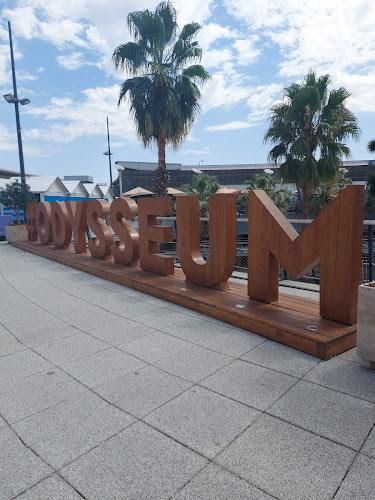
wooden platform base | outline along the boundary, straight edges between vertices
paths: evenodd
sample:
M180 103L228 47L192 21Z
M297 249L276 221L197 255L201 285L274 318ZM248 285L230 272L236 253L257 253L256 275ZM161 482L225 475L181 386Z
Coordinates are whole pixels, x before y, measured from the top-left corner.
M279 301L270 305L247 298L247 285L230 282L230 289L226 291L219 291L187 283L182 270L176 269L174 276L162 276L142 271L138 265L124 267L113 263L112 258L97 260L88 255L76 254L73 249L59 250L52 246L45 246L37 242L26 241L14 243L13 246L103 278L194 310L263 336L325 360L356 346L356 326L349 326L322 319L319 315L319 305L317 301L286 294L280 294ZM308 330L309 325L317 327L317 331Z

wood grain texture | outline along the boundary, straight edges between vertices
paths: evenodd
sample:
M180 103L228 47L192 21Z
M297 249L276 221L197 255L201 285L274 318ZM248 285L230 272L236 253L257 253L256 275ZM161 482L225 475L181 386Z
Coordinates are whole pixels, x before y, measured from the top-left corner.
M89 202L81 200L83 201L71 201L65 202L66 207L72 229L74 240L74 248L77 254L82 254L87 253L86 238L87 212L87 206Z
M340 194L300 235L292 226L263 191L253 191L249 193L249 235L248 258L248 295L252 298L270 303L278 301L278 286L279 264L281 264L290 276L294 279L304 275L320 262L320 314L324 318L352 325L357 323L357 297L361 276L362 238L362 227L364 200L364 186L348 186Z
M37 202L28 202L27 204L26 215L26 223L27 221L26 227L28 234L28 240L33 241L37 241L38 239L38 235L36 225L36 212Z
M51 207L49 202L38 202L36 209L36 226L38 237L40 241L43 245L48 245L52 238L51 215Z
M120 240L119 242L114 242L111 247L111 252L115 262L122 265L127 265L134 261L139 261L139 235L135 228L126 219L134 219L138 214L138 204L132 199L117 198L112 201L110 208L110 223L113 230L116 233Z
M12 244L16 247L117 283L194 310L302 351L324 359L328 359L355 346L356 342L356 327L346 325L321 318L319 312L319 303L313 300L280 293L278 303L269 304L248 298L246 284L231 282L230 290L223 292L186 282L184 273L177 268L174 275L162 276L141 270L137 264L130 266L122 266L109 261L110 257L98 260L84 254L76 254L72 247L62 251L52 246L44 246L37 242L26 241ZM318 332L312 332L306 329L306 325L315 325L319 328ZM237 304L245 305L242 309L236 308Z
M143 270L163 275L170 275L174 273L174 257L158 254L158 242L168 242L173 240L173 232L172 227L166 227L158 226L157 221L157 216L173 215L173 204L171 198L144 198L138 200L138 215L139 235L140 265Z
M87 206L87 222L91 231L97 236L90 239L88 243L88 248L92 258L101 259L107 255L111 255L111 246L113 243L113 236L111 230L103 219L109 217L110 206L107 200L100 199L90 200Z
M179 262L186 276L187 281L203 286L224 289L228 288L228 280L234 270L236 259L236 208L237 194L214 194L209 196L209 232L210 248L209 257L206 262L201 254L200 241L199 196L181 196L176 198L177 232L177 245Z
M53 245L58 248L65 248L70 245L71 240L72 236L72 227L70 223L68 213L66 207L65 202L51 202L51 219L52 241Z

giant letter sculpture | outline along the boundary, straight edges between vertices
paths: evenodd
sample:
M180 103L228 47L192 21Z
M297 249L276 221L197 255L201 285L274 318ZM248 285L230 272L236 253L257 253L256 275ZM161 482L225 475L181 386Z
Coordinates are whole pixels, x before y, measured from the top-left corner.
M210 196L209 201L210 215L209 228L210 250L207 262L201 256L200 245L199 196L181 196L176 198L177 218L177 244L179 261L188 281L202 286L213 287L223 290L228 288L228 280L234 270L236 258L236 194L215 194Z
M139 235L135 228L126 219L134 219L138 213L138 207L136 202L131 199L117 198L112 201L110 208L110 222L114 231L118 236L120 240L119 242L114 242L111 247L111 252L115 262L122 265L128 265L131 261L135 261L139 260Z
M36 209L36 226L39 239L42 245L46 245L50 242L52 238L51 219L51 207L49 202L38 202Z
M69 219L72 229L74 241L74 246L75 252L79 254L87 252L86 241L87 210L88 201L69 201L65 202Z
M113 242L113 236L111 231L107 224L102 219L109 216L109 204L106 200L100 199L96 199L89 202L87 208L87 220L90 228L96 236L90 239L88 243L88 247L92 257L99 259L111 254L110 248Z
M249 195L249 208L248 231L249 242L248 253L248 294L251 298L267 302L273 302L278 300L279 263L281 263L289 275L294 279L302 276L320 262L320 314L324 318L352 325L357 322L357 306L358 286L361 280L361 269L364 193L364 186L348 186L341 193L300 235L292 226L263 191L252 191Z
M172 240L173 236L172 227L162 227L157 225L157 219L156 215L171 215L173 212L172 198L145 198L138 201L139 216L138 214L139 228L140 258L140 265L143 270L152 272L163 275L170 275L174 274L174 258L164 255L158 254L158 242L168 242Z
M60 248L67 248L70 244L72 236L72 227L69 221L69 218L65 203L63 202L51 202L51 216L52 238L52 242L55 247Z

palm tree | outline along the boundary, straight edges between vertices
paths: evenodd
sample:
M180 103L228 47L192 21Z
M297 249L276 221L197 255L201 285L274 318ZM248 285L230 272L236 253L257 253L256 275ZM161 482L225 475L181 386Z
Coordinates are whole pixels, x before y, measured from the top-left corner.
M193 176L192 183L181 186L181 189L189 195L198 195L199 199L200 217L208 217L209 211L209 196L216 193L221 187L216 177L203 172Z
M369 152L375 152L375 139L370 141L369 142L367 148Z
M288 210L291 193L289 190L285 189L275 190L278 181L272 173L263 172L263 173L255 175L255 181L249 180L245 181L245 184L248 184L246 190L249 191L257 189L261 189L267 193L274 203L284 215L285 215ZM243 201L240 199L240 205L242 210Z
M154 12L147 10L129 13L127 20L129 29L135 41L123 44L117 47L111 57L116 69L126 70L130 77L121 85L118 104L128 97L130 104L130 111L134 118L138 135L146 146L156 142L158 149L158 168L156 172L156 195L166 196L169 178L165 160L165 149L167 144L177 148L188 134L199 108L200 91L197 85L209 79L209 75L199 63L203 52L194 39L202 26L196 23L191 23L184 26L177 37L176 11L169 0L160 3Z
M269 151L269 160L277 161L280 157L283 161L279 170L284 182L289 183L295 183L302 192L303 198L302 218L308 218L311 191L321 183L328 182L334 178L342 164L342 157L350 157L350 148L343 142L349 138L358 139L360 132L356 117L346 108L345 101L350 95L344 87L329 91L330 77L326 75L317 78L315 72L310 70L303 83L284 88L284 103L274 105L270 110L270 126L265 135L264 140L276 145Z

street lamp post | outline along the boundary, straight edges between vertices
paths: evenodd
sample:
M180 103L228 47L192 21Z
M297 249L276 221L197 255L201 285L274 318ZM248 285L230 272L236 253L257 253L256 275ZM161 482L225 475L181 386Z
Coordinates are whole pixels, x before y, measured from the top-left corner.
M4 95L5 100L9 103L15 105L15 111L17 132L18 146L20 167L21 183L26 184L23 152L21 130L18 104L25 105L31 102L27 98L18 100L15 68L13 50L12 36L11 31L11 25L8 20L9 41L10 47L11 60L13 83L13 94L8 94Z
M104 155L108 156L109 160L110 179L110 186L112 190L113 188L112 174L111 161L111 156L112 154L110 149L110 145L109 130L108 115L107 118L107 133L108 147L108 151L107 151L103 153Z

